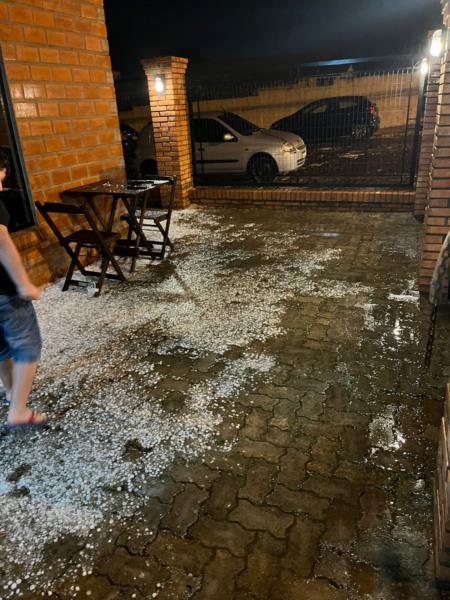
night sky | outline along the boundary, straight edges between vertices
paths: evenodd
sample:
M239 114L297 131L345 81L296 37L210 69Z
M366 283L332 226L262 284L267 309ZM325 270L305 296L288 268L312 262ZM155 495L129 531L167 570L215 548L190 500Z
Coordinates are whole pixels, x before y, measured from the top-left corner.
M248 59L291 55L309 60L320 60L330 58L349 58L418 52L426 37L427 32L442 25L440 0L215 0L104 0L113 68L121 71L122 75L132 77L141 74L140 58L166 54L187 56L194 61Z

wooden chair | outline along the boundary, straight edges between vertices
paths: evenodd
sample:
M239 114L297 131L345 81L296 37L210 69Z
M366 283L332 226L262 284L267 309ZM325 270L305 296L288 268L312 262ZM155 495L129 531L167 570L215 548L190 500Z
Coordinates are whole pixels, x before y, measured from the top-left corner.
M43 203L37 202L36 206L39 211L59 242L72 260L68 269L62 291L66 291L70 285L80 285L79 281L72 279L76 266L84 276L93 276L98 277L96 296L100 295L105 278L116 279L125 283L126 279L113 253L113 248L120 237L120 233L110 232L103 232L99 230L95 221L86 206L52 202ZM78 215L83 217L92 229L80 229L66 236L62 235L50 214ZM87 270L79 260L80 254L82 248L96 249L101 257L101 272ZM108 274L107 270L111 262L117 274ZM72 244L76 245L73 250Z
M171 189L168 206L164 208L159 202L159 206L155 206L153 202L151 207L149 207L150 202L146 198L143 203L136 207L135 216L145 234L148 231L157 231L161 234L161 238L157 239L153 239L146 235L147 244L153 248L150 252L147 247L140 246L139 256L163 260L165 256L167 245L173 250L173 244L169 237L169 232L175 195L176 179L171 177L155 176L158 181L164 180L167 184L171 185ZM128 238L130 241L132 234L132 230L129 215L124 215L120 218L126 221L129 226Z

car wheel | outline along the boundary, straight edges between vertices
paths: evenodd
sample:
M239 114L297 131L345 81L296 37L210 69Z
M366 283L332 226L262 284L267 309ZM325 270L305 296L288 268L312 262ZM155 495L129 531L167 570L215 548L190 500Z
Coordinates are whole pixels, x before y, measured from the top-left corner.
M354 125L352 128L352 137L356 139L363 139L369 137L370 137L370 127L366 125Z
M156 160L152 159L147 159L142 162L140 166L140 174L143 178L158 174L157 173L157 165Z
M252 178L259 183L271 183L278 173L278 168L274 159L270 155L260 155L253 156L249 163L248 171Z

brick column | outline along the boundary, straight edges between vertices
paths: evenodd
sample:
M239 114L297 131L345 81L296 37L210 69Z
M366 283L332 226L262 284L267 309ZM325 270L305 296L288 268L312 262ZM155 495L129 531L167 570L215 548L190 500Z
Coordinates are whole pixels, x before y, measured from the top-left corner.
M415 200L414 213L417 218L423 218L425 214L425 209L429 202L430 180L430 176L436 121L436 116L438 101L441 62L440 58L430 58L430 68L427 85L425 92L425 106L423 122L423 129L421 137L421 145L419 158Z
M428 293L431 279L439 252L446 235L450 229L450 49L447 41L441 63L435 132L433 145L430 181L428 196L428 205L425 211L424 241L420 268L419 283L420 290L424 293ZM447 28L450 24L450 1L444 0L443 5L444 24Z
M161 175L177 176L177 190L175 202L175 207L182 208L189 205L189 194L193 186L189 116L185 79L188 59L170 56L141 60L148 81L148 85L151 115L156 152L158 171ZM155 78L158 74L164 79L165 88L163 92L158 93L155 88Z

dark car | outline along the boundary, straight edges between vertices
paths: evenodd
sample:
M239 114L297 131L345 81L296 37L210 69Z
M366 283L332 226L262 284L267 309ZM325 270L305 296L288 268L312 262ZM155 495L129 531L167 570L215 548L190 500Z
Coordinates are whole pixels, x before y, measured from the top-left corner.
M124 123L120 123L120 129L123 152L127 176L131 178L137 176L136 165L136 152L139 135L135 129Z
M135 129L128 125L124 123L120 123L121 140L125 157L130 157L134 156L137 146L138 139L139 135Z
M291 115L279 120L272 125L272 129L292 132L300 136L308 143L319 143L323 141L344 137L352 137L356 139L361 139L370 137L377 131L380 125L380 120L377 106L366 97L362 96L342 96L331 98L322 99L309 104Z

